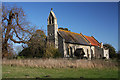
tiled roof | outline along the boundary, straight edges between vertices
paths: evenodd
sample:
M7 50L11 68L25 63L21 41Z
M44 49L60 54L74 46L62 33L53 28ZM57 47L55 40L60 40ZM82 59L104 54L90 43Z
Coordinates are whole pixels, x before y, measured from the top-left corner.
M80 33L75 33L73 32L60 29L58 29L59 34L65 39L65 42L72 43L81 44L86 45L90 45L91 42L91 45L96 46L100 46L100 44L93 36L91 37L83 35L81 34L83 33L78 34Z
M100 46L100 44L92 35L91 37L87 36L84 35L87 40L92 44L90 45L96 46Z
M72 43L81 44L86 45L90 45L88 41L84 38L83 37L81 34L72 32L71 31L67 31L59 29L58 30L60 34L65 40L65 42Z

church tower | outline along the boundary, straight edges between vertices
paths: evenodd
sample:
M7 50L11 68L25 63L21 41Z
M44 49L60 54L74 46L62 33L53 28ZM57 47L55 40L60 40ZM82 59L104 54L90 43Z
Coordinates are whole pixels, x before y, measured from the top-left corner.
M52 12L53 9L51 7L51 12L50 10L49 16L47 20L47 25L48 23L47 28L47 32L48 36L47 34L48 38L47 36L48 39L48 42L53 44L55 48L58 48L58 32L57 34L58 30L57 19L53 11Z

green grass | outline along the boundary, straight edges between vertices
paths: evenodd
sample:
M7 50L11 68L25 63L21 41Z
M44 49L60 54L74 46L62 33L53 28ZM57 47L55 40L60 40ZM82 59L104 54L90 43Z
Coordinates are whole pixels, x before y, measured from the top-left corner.
M5 66L5 64L2 68L2 77L5 78L35 78L37 77L42 78L46 78L47 75L49 78L78 78L82 77L87 78L117 78L118 76L118 71L115 69L89 69L73 68L57 68L59 69L55 68L57 69L40 68L26 67L14 66L10 67L12 66Z

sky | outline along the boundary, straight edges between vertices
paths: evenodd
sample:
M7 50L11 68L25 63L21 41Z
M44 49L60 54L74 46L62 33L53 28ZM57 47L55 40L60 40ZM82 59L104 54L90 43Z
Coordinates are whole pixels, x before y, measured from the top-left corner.
M47 33L47 19L49 15L51 8L53 8L53 12L54 12L57 18L58 28L60 27L67 28L73 32L80 33L84 34L82 35L93 36L100 42L111 44L114 48L115 46L116 51L118 51L118 3L116 2L8 2L6 3L2 3L4 4L13 6L15 5L19 7L22 7L25 12L25 13L27 16L27 18L31 23L32 24L37 26L37 29L41 29L41 26Z

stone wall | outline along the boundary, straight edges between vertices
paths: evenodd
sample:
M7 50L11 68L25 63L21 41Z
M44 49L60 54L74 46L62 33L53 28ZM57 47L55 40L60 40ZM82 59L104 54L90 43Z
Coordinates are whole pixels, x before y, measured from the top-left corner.
M63 39L58 32L58 49L59 51L62 55L64 58L64 48L63 43Z
M102 48L95 46L95 51L96 55L95 53L95 58L103 58L104 56L103 48Z
M95 56L95 49L94 49L94 46L91 46L91 47L86 45L79 45L79 44L70 44L70 43L65 43L64 47L66 48L64 49L64 57L70 57L72 54L74 58L74 53L76 49L78 49L78 48L83 48L85 54L84 57L87 57L91 59L91 49L93 50L93 54ZM69 54L68 54L68 51L69 51ZM90 49L90 48L92 48ZM72 50L72 51L71 51ZM72 52L72 53L71 52ZM89 55L89 56L88 56Z
M106 59L109 59L109 50L106 50L102 48L95 46L79 45L80 44L78 44L64 43L64 40L63 43L63 49L60 50L63 50L64 54L64 57L74 57L74 52L77 50L75 49L82 48L85 54L84 57L86 57L90 59L95 58L101 58L106 57ZM68 54L68 52L69 52L69 53Z

